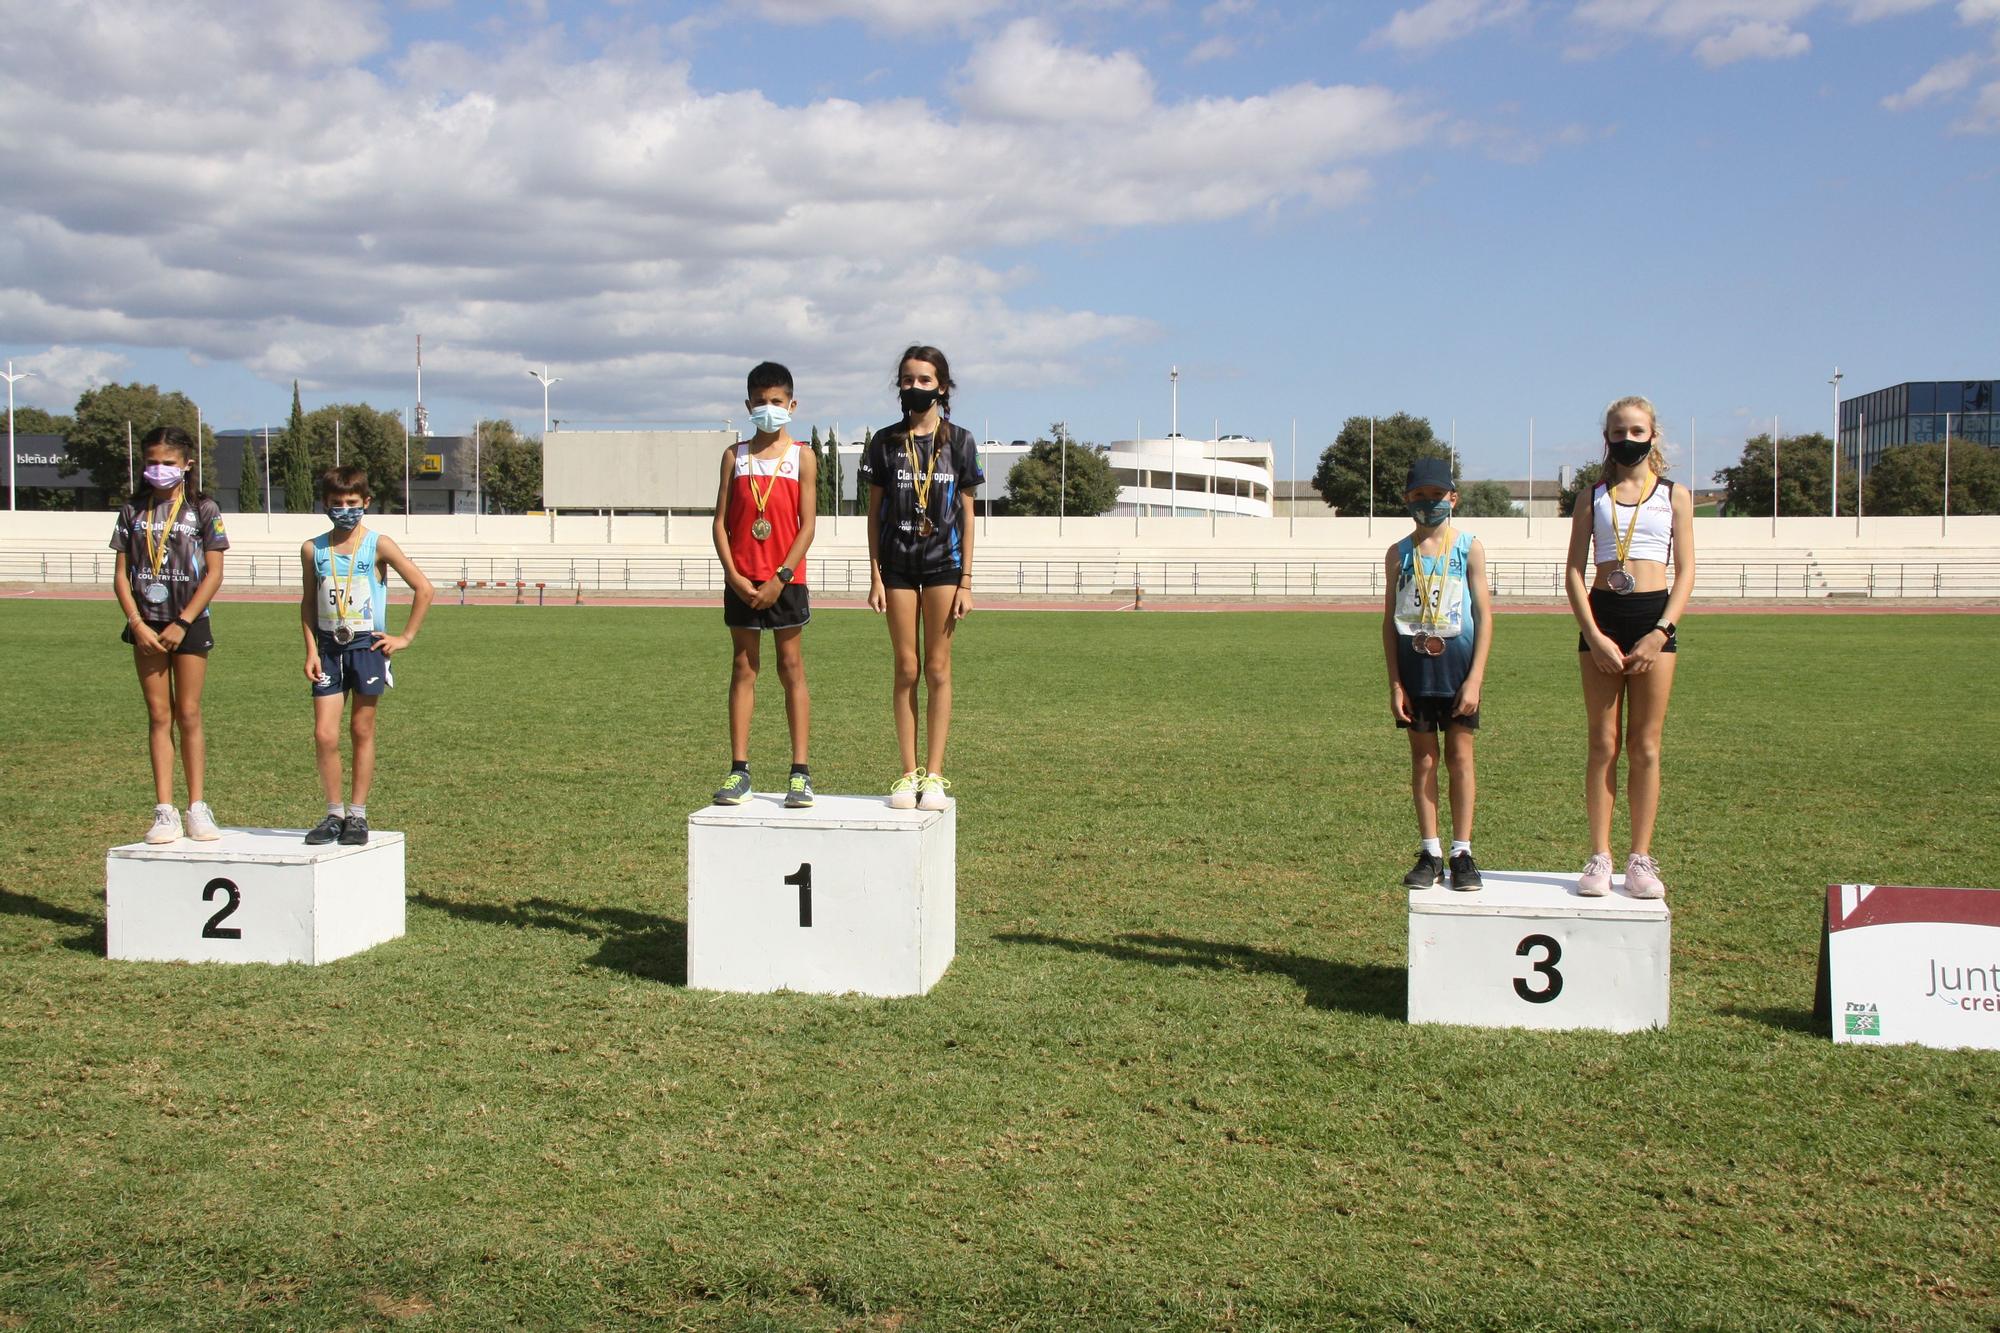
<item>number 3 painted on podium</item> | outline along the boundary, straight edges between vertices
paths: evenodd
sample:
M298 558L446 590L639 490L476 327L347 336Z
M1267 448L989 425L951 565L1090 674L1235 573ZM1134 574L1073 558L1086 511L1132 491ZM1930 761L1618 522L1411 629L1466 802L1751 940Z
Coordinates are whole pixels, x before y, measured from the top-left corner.
M810 863L802 863L798 870L791 875L784 877L783 883L799 887L799 925L803 928L810 928L812 924L812 868Z
M1554 938L1541 934L1533 934L1522 939L1515 951L1518 956L1527 957L1533 949L1539 947L1547 950L1544 958L1531 964L1532 970L1547 977L1547 985L1540 990L1531 989L1524 978L1513 978L1514 991L1525 1001L1538 1004L1553 1001L1563 989L1563 977L1554 965L1563 957L1561 947Z
M224 927L219 924L236 911L240 903L240 890L230 879L217 877L208 882L202 893L202 901L207 902L212 901L218 892L226 894L226 902L205 924L201 933L201 938L228 939L242 939L242 930L237 927Z

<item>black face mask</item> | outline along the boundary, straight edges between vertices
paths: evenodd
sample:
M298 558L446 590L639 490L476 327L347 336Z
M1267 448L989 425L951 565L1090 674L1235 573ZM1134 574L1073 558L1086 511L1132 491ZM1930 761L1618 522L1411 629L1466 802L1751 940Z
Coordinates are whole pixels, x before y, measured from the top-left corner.
M932 406L941 400L942 394L938 390L913 387L907 387L900 390L900 403L907 416L920 416L929 411Z
M1608 446L1611 457L1618 465L1627 467L1635 466L1649 456L1653 448L1653 440L1610 441Z

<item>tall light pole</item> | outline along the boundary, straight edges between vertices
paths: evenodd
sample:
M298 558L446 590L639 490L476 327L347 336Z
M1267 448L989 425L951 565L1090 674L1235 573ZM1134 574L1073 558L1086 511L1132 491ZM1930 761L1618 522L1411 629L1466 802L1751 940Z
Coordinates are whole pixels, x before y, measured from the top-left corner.
M1831 516L1838 517L1838 469L1840 438L1838 384L1844 378L1837 365L1829 382L1832 387L1833 407L1832 493Z
M1067 433L1066 422L1061 422L1057 428L1059 455L1059 521L1058 534L1060 537L1066 512L1066 491Z
M481 432L480 425L476 420L474 433L475 453L473 476L475 488L474 531L478 531L479 518L482 506L481 485L480 454Z
M1172 403L1169 438L1170 452L1170 518L1177 517L1178 491L1178 451L1180 435L1178 425L1178 367L1170 367L1170 382L1172 393Z
M549 390L552 383L560 382L562 377L550 377L548 373L548 367L546 363L540 371L530 369L527 373L541 382L544 392L544 438L550 432L550 424Z
M1773 476L1773 502L1772 531L1774 537L1777 532L1777 522L1779 510L1779 419L1775 414L1772 432Z
M13 385L16 381L35 375L32 371L14 372L13 362L9 359L5 376L8 388L7 425L8 443L8 507L10 512L16 510L14 403Z

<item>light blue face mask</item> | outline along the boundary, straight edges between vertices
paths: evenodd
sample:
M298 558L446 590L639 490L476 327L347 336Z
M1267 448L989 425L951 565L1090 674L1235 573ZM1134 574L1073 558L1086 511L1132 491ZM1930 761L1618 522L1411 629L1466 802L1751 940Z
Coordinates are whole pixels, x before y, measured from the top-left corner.
M360 524L365 514L365 507L329 507L324 510L325 515L336 528L344 531L352 529Z
M789 410L779 404L765 403L754 407L749 414L751 422L760 433L773 433L790 423L791 417Z
M1411 516L1418 524L1429 527L1438 527L1449 521L1453 512L1453 505L1447 498L1433 501L1408 503L1407 508Z

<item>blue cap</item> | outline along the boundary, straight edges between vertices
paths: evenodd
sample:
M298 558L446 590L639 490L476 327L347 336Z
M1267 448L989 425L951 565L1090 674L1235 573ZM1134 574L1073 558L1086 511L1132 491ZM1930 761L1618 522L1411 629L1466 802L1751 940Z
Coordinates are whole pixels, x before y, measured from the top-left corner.
M1449 491L1457 490L1448 459L1425 457L1414 460L1409 469L1404 490L1405 494L1420 488L1434 486Z

